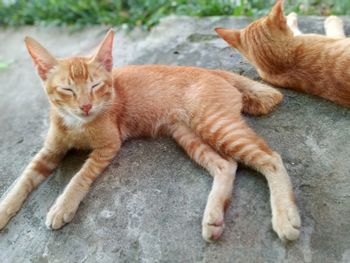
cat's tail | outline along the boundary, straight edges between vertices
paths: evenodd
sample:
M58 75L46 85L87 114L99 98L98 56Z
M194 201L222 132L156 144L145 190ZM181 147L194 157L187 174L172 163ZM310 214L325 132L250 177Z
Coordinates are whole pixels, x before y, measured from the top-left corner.
M276 105L278 105L283 99L283 94L276 89L264 84L257 82L245 77L229 72L221 70L210 70L210 72L223 78L240 91L242 95L243 105L242 112L253 115L261 115L266 114L272 111Z

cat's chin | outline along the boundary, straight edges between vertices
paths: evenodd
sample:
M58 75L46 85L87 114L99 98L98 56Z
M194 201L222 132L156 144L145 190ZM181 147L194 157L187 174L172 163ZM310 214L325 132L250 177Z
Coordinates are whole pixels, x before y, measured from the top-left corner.
M75 114L70 112L64 111L65 112L59 111L58 112L63 121L66 126L71 127L75 127L80 126L87 123L91 122L97 115L97 113L92 113L88 115L82 114Z

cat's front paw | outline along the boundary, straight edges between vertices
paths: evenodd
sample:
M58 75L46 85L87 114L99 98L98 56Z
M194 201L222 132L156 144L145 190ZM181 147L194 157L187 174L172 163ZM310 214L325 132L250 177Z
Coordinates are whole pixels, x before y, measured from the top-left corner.
M281 240L286 241L293 241L297 239L298 239L300 232L301 221L297 207L292 203L288 205L286 205L280 206L276 211L273 216L272 221L273 228L274 230L278 235Z
M0 230L1 230L6 226L9 221L16 213L20 208L21 207L21 203L17 201L19 200L13 199L9 199L11 200L7 200L0 203Z
M46 220L46 226L50 229L55 229L53 230L59 229L72 220L78 208L79 203L78 205L77 203L71 200L66 200L62 198L59 197L58 199L48 212Z
M2 230L7 224L13 215L10 214L8 210L9 210L8 206L4 204L0 204L0 230Z
M224 215L223 211L215 210L211 210L213 211L205 212L202 223L202 237L208 242L212 242L218 239L222 234L223 233L225 224L224 223Z

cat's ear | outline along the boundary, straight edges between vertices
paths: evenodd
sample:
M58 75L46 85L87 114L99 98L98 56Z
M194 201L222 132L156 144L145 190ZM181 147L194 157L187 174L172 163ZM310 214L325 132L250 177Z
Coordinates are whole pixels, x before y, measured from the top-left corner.
M271 22L279 27L279 28L283 30L287 29L287 22L286 18L284 14L283 7L283 0L277 0L276 4L273 7L271 11L268 16L268 18Z
M219 36L225 40L230 46L237 48L241 43L241 34L240 30L227 29L221 28L215 28L215 30Z
M25 44L30 55L36 67L38 73L42 80L46 80L48 72L55 66L56 66L58 62L57 61L44 47L35 40L34 39L29 37L25 37Z
M95 54L92 59L93 62L96 62L102 65L110 73L113 67L113 59L112 55L113 43L115 33L111 28L107 33L105 37L99 46L96 53Z

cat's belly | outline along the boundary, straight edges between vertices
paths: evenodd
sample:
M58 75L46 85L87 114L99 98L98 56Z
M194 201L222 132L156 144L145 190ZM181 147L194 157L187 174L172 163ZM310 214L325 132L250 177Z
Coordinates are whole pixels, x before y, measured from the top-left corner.
M139 118L135 116L119 124L119 128L121 136L123 141L129 138L142 137L151 137L168 136L171 132L173 125L179 122L185 123L189 124L190 118L184 110L175 109L169 110L160 114L151 114L143 118Z
M167 123L156 122L152 124L144 123L140 122L138 123L136 122L132 124L127 125L129 126L124 125L120 125L120 132L122 141L124 141L131 138L142 137L150 137L154 138L155 137L168 135L171 127L171 124Z

